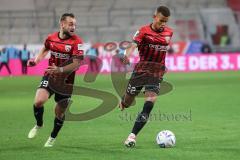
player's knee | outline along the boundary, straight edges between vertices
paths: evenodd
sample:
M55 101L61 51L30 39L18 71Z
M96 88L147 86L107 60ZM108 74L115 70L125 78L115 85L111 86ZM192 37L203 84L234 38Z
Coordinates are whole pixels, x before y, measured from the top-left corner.
M55 108L55 115L58 119L62 119L65 115L65 114L67 107L67 101L63 100L59 102L58 102Z
M145 95L145 101L150 101L154 103L157 99L157 94L153 92L146 92Z
M65 119L65 114L63 113L55 113L55 117L59 119L60 120L64 121Z
M45 94L40 93L41 90L40 90L38 91L37 92L37 93L35 97L34 104L36 107L42 107L46 101L47 101L49 96Z
M145 100L146 101L150 101L154 103L157 99L157 96L148 96L150 97L146 97Z
M57 106L55 109L55 117L56 117L61 120L64 120L65 116L65 110L64 110L61 108Z
M45 102L44 100L36 100L34 104L35 106L35 107L39 108L43 106Z
M55 112L55 117L60 120L63 121L65 120L65 113L63 112L56 112L56 109Z

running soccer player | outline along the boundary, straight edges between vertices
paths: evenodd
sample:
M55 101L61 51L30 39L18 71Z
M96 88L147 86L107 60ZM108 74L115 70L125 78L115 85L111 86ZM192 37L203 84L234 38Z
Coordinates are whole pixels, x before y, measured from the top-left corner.
M160 89L160 83L165 72L165 62L166 52L171 38L173 34L172 29L166 26L170 16L170 11L167 7L163 6L159 6L156 10L153 16L153 22L140 28L133 37L133 41L132 46L125 50L125 55L122 61L126 64L130 63L129 62L128 58L130 54L134 49L138 48L140 60L136 65L133 71L132 75L130 79L125 93L118 107L122 110L129 107L132 103L135 98L139 93L144 86L145 90L144 92L145 98L145 102L142 110L139 114L136 120L131 132L127 138L124 143L128 147L134 147L136 142L136 136L145 125L159 93Z
M34 66L37 64L50 52L49 66L45 72L39 87L36 92L36 94L33 106L34 114L36 120L36 124L30 131L27 138L34 138L37 134L39 130L43 127L43 121L44 105L47 100L55 93L55 100L56 104L55 109L55 113L54 126L50 136L44 146L47 147L52 147L57 136L64 123L64 114L69 102L71 95L67 94L62 94L58 93L52 89L49 85L49 77L55 75L71 73L67 78L66 83L69 84L74 84L75 70L80 66L80 62L83 57L82 42L81 38L74 34L76 27L76 21L75 16L71 13L66 13L61 16L60 21L60 31L48 35L43 48L34 60L28 60L28 66ZM64 67L63 65L68 62Z

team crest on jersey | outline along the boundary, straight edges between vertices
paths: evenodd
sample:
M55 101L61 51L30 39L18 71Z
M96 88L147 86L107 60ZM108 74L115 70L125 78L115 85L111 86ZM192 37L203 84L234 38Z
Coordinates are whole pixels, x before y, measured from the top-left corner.
M166 42L169 43L171 38L170 36L166 36L165 39Z
M71 50L71 45L65 45L65 49L67 53L68 52Z

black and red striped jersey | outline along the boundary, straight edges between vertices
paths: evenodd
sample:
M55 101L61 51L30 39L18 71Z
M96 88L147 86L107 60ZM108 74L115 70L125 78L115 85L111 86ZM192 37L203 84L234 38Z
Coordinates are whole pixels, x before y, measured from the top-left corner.
M135 67L135 71L140 72L150 72L155 69L162 68L160 67L165 67L165 59L169 44L173 34L173 30L170 28L166 26L158 31L157 31L152 28L152 24L147 25L143 26L134 34L133 41L137 44L140 60L136 65Z
M55 32L53 33L48 35L47 39L46 39L44 44L46 49L48 49L50 52L50 56L48 64L50 67L53 63L57 66L63 66L70 62L70 60L74 57L72 56L76 56L79 58L83 58L84 51L83 50L83 42L81 38L79 36L75 35L72 36L67 39L61 39L59 36L59 32ZM75 73L74 71L68 78L70 82L73 81ZM47 74L46 72L45 75Z

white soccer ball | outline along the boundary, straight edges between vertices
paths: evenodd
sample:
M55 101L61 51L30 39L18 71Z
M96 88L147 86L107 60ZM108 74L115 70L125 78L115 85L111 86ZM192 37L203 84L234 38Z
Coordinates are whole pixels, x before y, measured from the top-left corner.
M172 132L168 130L164 130L162 131L161 131L157 134L156 141L158 145L162 148L170 148L175 146L176 142L176 138L173 132Z

